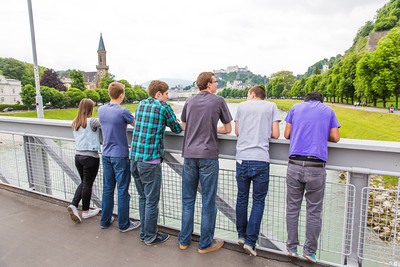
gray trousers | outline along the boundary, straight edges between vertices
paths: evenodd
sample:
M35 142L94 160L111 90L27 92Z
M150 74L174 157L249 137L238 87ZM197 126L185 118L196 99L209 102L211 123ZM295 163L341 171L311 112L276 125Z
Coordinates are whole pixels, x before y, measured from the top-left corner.
M323 205L323 201L326 179L326 172L325 167L306 167L290 164L289 163L287 170L287 203L286 218L288 238L287 241L287 248L288 252L297 252L297 245L299 245L298 234L298 227L299 215L304 192L305 190L306 206L306 239L303 249L303 253L309 256L316 252L318 244L318 240L321 230L322 220L321 216Z

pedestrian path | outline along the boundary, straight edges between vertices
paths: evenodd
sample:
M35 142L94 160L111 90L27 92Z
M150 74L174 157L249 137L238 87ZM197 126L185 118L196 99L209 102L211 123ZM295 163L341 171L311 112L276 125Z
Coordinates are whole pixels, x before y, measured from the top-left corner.
M0 185L0 211L1 215L0 220L0 266L188 266L192 267L201 266L283 266L312 266L305 261L288 259L288 257L272 253L264 252L270 254L271 258L259 257L252 257L242 252L241 248L233 244L227 244L219 251L203 254L197 252L197 242L192 242L187 250L179 250L177 236L171 234L169 239L164 243L149 247L139 240L139 230L122 233L118 232L117 222L107 229L99 228L100 216L85 220L78 224L71 220L66 209L67 203L53 200L50 203L47 197Z
M336 106L341 107L354 109L368 111L374 112L385 113L389 114L389 113L387 109L372 107L366 106L368 107L356 107L353 105L337 103L332 104L329 102L325 102L327 105L332 106ZM398 110L396 111L393 112L395 113L390 113L390 114L399 115L400 115L400 111Z

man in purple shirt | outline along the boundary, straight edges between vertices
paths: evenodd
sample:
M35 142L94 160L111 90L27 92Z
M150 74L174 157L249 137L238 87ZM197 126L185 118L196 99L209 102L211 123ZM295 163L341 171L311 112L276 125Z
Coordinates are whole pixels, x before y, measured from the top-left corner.
M327 141L338 142L340 139L339 129L340 125L334 113L333 109L323 104L323 97L321 93L317 92L311 92L306 94L303 103L296 104L291 108L286 117L286 126L284 134L285 138L290 139L289 161L287 172L287 204L286 217L288 237L287 244L288 255L292 257L298 257L297 250L297 245L299 245L298 234L298 219L304 192L307 204L306 213L306 240L303 249L303 257L312 262L316 262L316 257L317 243L321 228L322 221L321 217L326 179L325 165L328 155Z
M231 122L232 118L226 103L222 97L215 95L218 83L213 72L202 72L197 79L197 85L200 91L197 95L191 97L186 101L181 115L182 125L185 132L184 137L182 155L184 158L184 164L182 172L182 226L178 238L181 249L187 249L192 237L194 222L194 210L197 192L198 184L201 184L202 205L201 220L201 233L198 250L199 253L206 253L220 249L224 243L222 240L213 240L217 210L216 205L216 198L218 179L219 166L218 157L219 153L218 148L218 140L217 133L231 133ZM217 128L217 125L220 119L223 125Z

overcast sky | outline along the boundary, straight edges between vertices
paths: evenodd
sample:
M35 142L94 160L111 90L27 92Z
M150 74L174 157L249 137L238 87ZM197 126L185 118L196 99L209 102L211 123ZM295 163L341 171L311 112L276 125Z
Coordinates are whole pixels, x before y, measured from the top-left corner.
M66 1L44 0L32 0L38 60L39 65L57 70L76 69L87 71L96 71L99 37L102 32L108 60L109 72L115 75L117 79L125 79L134 84L140 84L152 79L169 78L177 78L195 80L200 72L223 68L233 65L246 66L255 74L268 75L281 70L290 70L295 74L303 74L309 66L322 59L344 53L351 45L357 31L366 21L374 18L377 10L390 0L205 0L198 1L182 0L149 0L145 1L101 0L70 0ZM12 1L0 0L0 22L1 28L0 57L10 57L27 62L33 63L27 1L23 0Z

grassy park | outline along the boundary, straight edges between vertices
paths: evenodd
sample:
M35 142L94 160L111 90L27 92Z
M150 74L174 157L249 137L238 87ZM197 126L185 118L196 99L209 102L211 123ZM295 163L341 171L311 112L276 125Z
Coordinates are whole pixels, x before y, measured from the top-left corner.
M400 142L400 116L392 114L390 114L366 111L359 109L353 109L334 106L336 105L330 105L334 110L341 125L340 132L341 138L361 139L368 140L395 141ZM269 101L276 103L279 108L284 110L288 110L295 104L302 101L269 99ZM226 102L239 103L245 101L242 99L227 99Z

